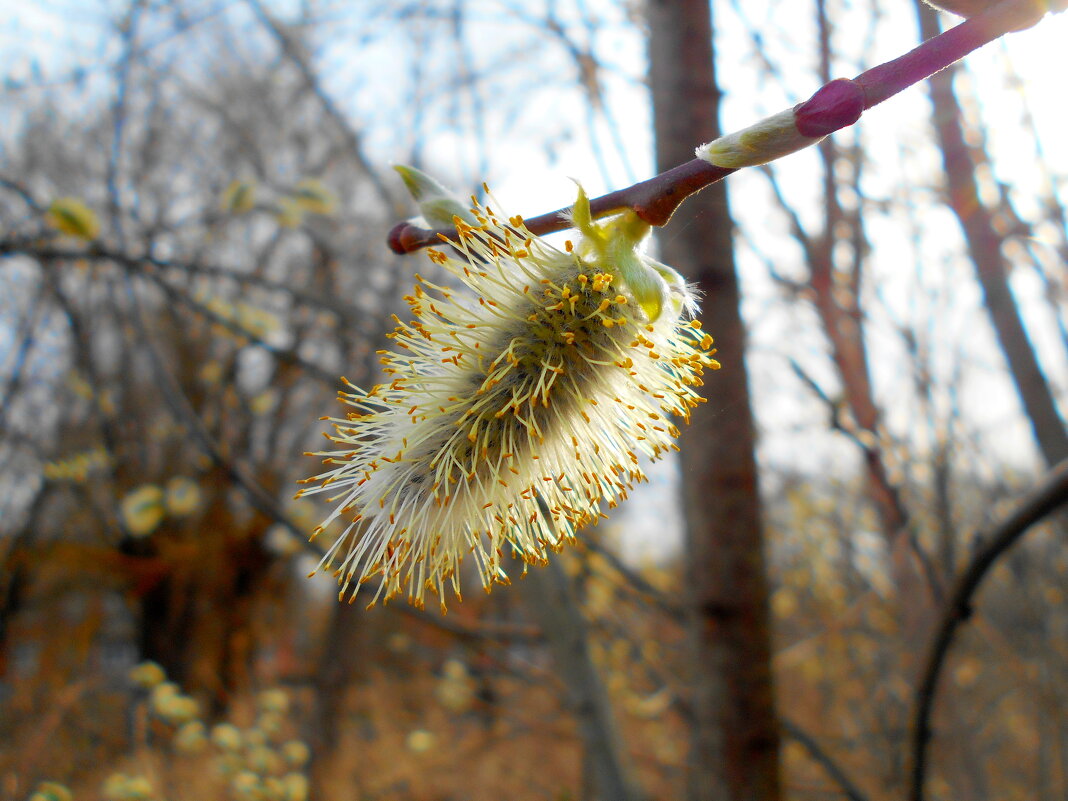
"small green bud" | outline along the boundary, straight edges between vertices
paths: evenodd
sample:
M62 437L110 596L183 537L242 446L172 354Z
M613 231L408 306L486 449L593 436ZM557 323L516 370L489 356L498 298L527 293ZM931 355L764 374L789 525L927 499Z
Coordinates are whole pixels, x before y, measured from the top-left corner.
M457 217L471 225L478 224L467 205L432 177L413 167L395 164L394 168L400 175L410 193L419 206L420 213L430 226L441 228L454 226L453 218Z
M77 238L89 241L96 239L100 231L100 224L97 215L81 199L70 197L64 197L56 200L51 204L46 215L47 222L53 227L63 233Z
M818 143L822 137L807 137L798 130L793 108L772 115L740 131L730 133L697 148L695 152L697 157L716 166L733 169L764 164Z
M572 222L583 236L579 255L598 269L619 276L650 322L654 322L659 318L668 295L668 286L660 272L651 266L651 261L638 250L650 231L650 226L630 210L624 210L603 224L593 220L589 199L583 188L579 186L577 198L571 212Z

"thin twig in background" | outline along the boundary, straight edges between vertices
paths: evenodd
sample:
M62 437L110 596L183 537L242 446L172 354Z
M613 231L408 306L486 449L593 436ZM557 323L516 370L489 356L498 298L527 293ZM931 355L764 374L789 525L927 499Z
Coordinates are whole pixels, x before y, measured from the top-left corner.
M912 762L909 798L913 801L923 801L925 780L928 765L927 754L932 733L930 720L937 694L939 678L957 629L973 614L973 600L984 577L1000 556L1007 552L1032 526L1068 502L1068 460L1055 467L1035 490L1021 501L1014 512L979 541L986 542L975 554L954 585L930 644L929 652L915 695L911 738L909 744Z
M4 429L7 416L25 376L25 369L30 360L30 355L36 340L37 331L45 312L42 293L38 292L36 296L32 299L15 336L16 345L8 350L14 354L11 368L4 371L7 385L0 385L0 430Z
M650 603L664 613L673 618L680 619L685 615L685 611L680 604L675 603L662 592L645 579L640 573L632 569L618 556L613 551L591 538L582 542L580 547L603 558L620 576L626 583L628 588Z
M0 240L0 255L20 255L41 260L98 261L111 261L128 266L149 265L164 270L174 270L197 276L211 277L256 287L267 291L285 294L301 304L310 308L329 312L343 319L351 319L361 316L360 309L339 299L320 296L303 291L293 286L252 273L242 272L218 265L165 259L147 254L128 253L96 243L89 249L70 247L57 247L43 244L40 239L8 237Z
M319 366L303 358L294 349L275 346L253 332L213 310L169 282L158 272L143 269L146 263L159 267L183 269L188 272L225 276L240 280L249 278L250 282L265 286L271 283L265 279L229 274L219 268L207 268L144 257L131 256L117 251L103 250L80 251L73 249L37 249L19 246L15 249L10 249L0 242L0 253L15 253L31 257L44 262L85 259L112 262L151 280L172 301L184 306L194 313L228 330L232 335L243 338L263 349L281 362L298 366L307 374L318 381L333 386L338 383L335 372ZM325 307L340 305L327 303L321 304ZM340 315L340 309L329 308ZM286 290L295 297L294 291Z
M800 744L838 786L849 801L869 801L868 797L861 791L844 770L819 743L815 738L797 724L782 716L781 724L785 733Z
M281 23L270 15L259 0L246 0L247 5L277 40L283 54L297 69L308 88L319 101L324 111L335 127L347 146L349 153L360 167L379 195L383 202L392 207L397 207L397 199L383 181L363 152L362 135L352 125L349 120L322 86L302 48L285 29Z
M171 300L185 307L194 313L224 328L236 337L244 339L262 349L280 362L297 366L308 375L318 381L331 386L339 385L336 372L317 365L300 356L295 349L275 346L239 324L216 312L169 283L160 276L150 271L141 274L150 279Z

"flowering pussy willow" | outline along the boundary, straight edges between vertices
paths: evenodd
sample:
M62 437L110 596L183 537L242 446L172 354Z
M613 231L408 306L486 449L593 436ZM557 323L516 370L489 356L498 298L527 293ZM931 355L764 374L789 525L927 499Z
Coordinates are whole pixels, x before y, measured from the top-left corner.
M679 431L669 416L688 419L704 369L720 367L709 351L712 340L691 317L696 309L694 294L678 273L638 252L649 227L630 211L601 224L592 220L587 196L580 190L571 218L581 237L561 251L532 236L518 216L504 221L488 207L474 206L475 226L456 217L458 258L431 249L428 256L469 287L470 292L439 286L419 276L408 301L414 320L399 323L391 336L397 350L380 352L388 383L339 393L342 402L353 409L326 435L338 449L320 453L329 469L309 479L300 494L331 492L336 508L315 534L341 516L348 524L319 565L335 568L341 596L353 599L361 584L378 575L382 580L371 603L406 592L410 603L422 607L427 592L437 595L444 610L446 584L460 597L459 568L464 556L471 553L485 589L508 580L501 563L507 548L526 563L545 563L549 549L556 549L626 496L634 481L644 480L639 457L658 458L675 445Z

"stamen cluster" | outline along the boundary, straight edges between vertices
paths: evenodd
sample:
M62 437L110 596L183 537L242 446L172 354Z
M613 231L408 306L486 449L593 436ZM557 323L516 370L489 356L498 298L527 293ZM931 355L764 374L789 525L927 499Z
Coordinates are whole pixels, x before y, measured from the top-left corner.
M541 564L579 529L603 518L602 503L614 508L635 482L644 480L640 457L655 459L674 449L679 431L669 416L688 420L690 409L703 400L696 394L704 368L719 368L699 321L684 319L695 305L691 291L673 270L639 255L624 272L599 256L586 239L612 240L612 229L575 214L584 240L561 251L532 236L518 217L503 221L489 209L475 205L476 226L457 218L459 260L442 250L429 250L430 258L464 283L470 292L441 287L420 276L408 301L413 320L395 318L394 351L379 351L388 381L366 391L349 383L339 400L352 409L344 419L329 418L335 450L320 453L329 469L305 482L317 485L300 494L334 491L335 510L315 534L340 517L348 520L346 528L329 549L320 567L335 565L341 596L353 600L360 585L378 575L382 579L371 603L407 592L409 602L421 608L427 591L436 594L444 610L446 583L460 597L459 566L470 553L487 593L494 583L509 583L502 563L507 547L526 564ZM654 319L632 291L634 269L641 269L644 295L654 285L663 294Z

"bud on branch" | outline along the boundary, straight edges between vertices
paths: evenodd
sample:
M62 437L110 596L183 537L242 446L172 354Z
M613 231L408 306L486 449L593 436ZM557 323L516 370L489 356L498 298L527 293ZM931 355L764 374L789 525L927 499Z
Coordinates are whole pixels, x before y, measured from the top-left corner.
M811 145L835 131L853 125L865 111L960 60L973 51L1010 32L1034 26L1047 12L1062 12L1068 5L1068 0L1003 0L895 59L865 71L853 79L838 78L824 85L808 100L787 111L777 113L740 132L733 133L698 148L699 157L645 181L591 200L589 205L594 219L629 209L648 225L663 226L686 198L740 168L768 162ZM402 221L390 231L387 243L395 253L409 253L440 241L441 235L455 241L457 232L451 227L430 230ZM572 227L565 208L524 220L527 231L540 236Z

